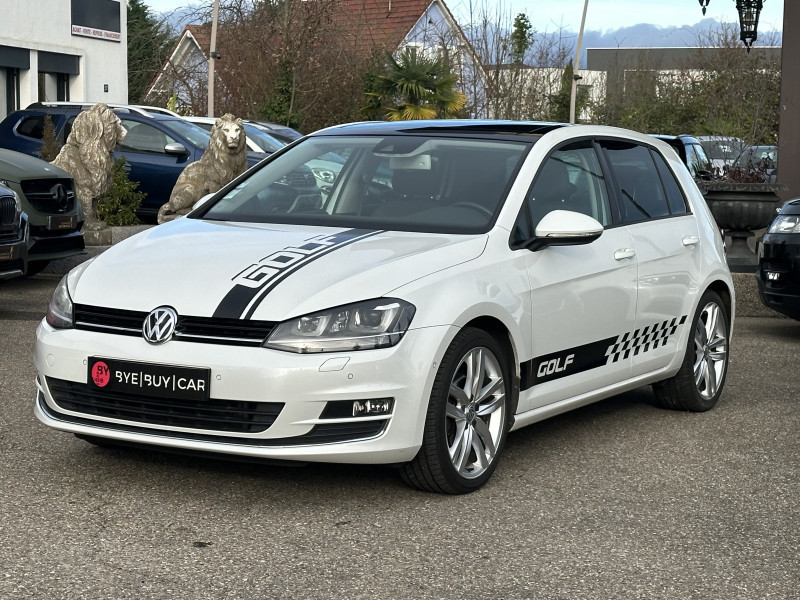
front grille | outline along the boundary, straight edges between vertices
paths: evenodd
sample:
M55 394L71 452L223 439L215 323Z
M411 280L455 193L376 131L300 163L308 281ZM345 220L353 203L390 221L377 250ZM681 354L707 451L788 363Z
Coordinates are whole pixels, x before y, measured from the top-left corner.
M17 214L16 209L16 199L12 196L2 196L0 199L0 226L9 226L15 224Z
M23 180L20 185L23 192L28 201L37 211L50 214L64 214L72 212L75 206L75 195L72 179L56 178L41 179Z
M260 346L276 326L276 322L266 321L185 316L179 316L173 340L255 347ZM135 311L107 308L77 304L74 308L75 327L79 329L130 336L141 336L143 324L148 313L143 311Z
M774 260L772 261L762 261L761 267L764 272L769 271L782 273L786 273L790 272L791 268L791 263L787 260Z
M273 424L283 407L283 403L273 403L212 399L195 401L157 398L136 394L91 389L87 384L51 378L47 378L47 383L54 401L62 409L92 417L113 418L138 423L236 433L257 433L265 431Z
M278 447L350 442L364 440L376 437L385 430L389 420L375 420L344 423L318 424L307 434L287 438L253 439L237 439L226 436L191 432L156 430L134 425L110 424L107 426L115 431L143 434L196 441L234 444L247 447ZM55 412L44 400L43 394L39 394L38 399L39 408L50 417L65 422L81 425L100 427L105 426L94 420L83 417ZM48 383L54 380L48 379Z

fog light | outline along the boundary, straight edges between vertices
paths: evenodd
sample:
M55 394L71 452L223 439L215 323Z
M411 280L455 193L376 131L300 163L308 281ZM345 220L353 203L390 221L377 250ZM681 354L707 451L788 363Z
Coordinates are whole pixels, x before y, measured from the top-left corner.
M391 411L392 399L371 399L373 400L355 401L353 403L353 416L374 415L380 415L387 414Z
M767 276L767 280L772 281L776 281L780 278L780 273L776 272L767 272L766 275Z

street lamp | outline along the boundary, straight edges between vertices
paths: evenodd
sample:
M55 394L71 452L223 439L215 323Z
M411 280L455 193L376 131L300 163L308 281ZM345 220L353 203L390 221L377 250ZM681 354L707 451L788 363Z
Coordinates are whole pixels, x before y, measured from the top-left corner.
M745 44L748 54L753 43L757 38L757 29L760 13L763 7L764 0L736 0L736 7L739 15L740 27L740 40ZM711 0L698 0L701 6L703 15L706 15L706 8Z
M739 15L740 23L740 39L745 44L748 54L753 43L757 38L757 31L759 16L763 6L763 0L737 0L736 4Z

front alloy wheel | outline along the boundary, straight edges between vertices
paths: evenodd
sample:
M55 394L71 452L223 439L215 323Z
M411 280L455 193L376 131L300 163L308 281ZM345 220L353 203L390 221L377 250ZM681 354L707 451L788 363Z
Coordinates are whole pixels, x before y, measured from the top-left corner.
M415 487L428 491L458 494L474 491L483 485L494 471L503 447L509 426L511 378L504 350L488 333L467 327L459 333L447 351L436 375L428 409L422 447L413 461L403 466L401 473L406 482Z
M497 452L497 445L503 434L503 425L505 418L505 381L496 356L485 347L477 347L470 350L461 360L451 381L446 410L445 434L451 463L459 475L468 479L473 479L484 474L494 460Z

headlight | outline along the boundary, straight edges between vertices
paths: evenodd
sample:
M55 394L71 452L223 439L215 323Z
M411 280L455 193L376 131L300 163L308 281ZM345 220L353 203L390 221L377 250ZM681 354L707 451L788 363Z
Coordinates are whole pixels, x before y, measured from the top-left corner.
M55 328L62 329L73 328L73 304L68 290L68 286L67 282L69 275L65 275L59 283L54 292L49 305L46 320L48 324Z
M800 215L780 215L773 221L767 233L779 233L783 234L800 233Z
M313 353L362 350L389 347L398 343L407 330L415 312L415 306L399 299L381 298L343 306L299 317L279 324L265 342L264 346L268 348L299 353Z
M13 195L15 200L15 210L14 223L18 226L22 226L22 221L23 211L21 202L17 193L12 190Z

